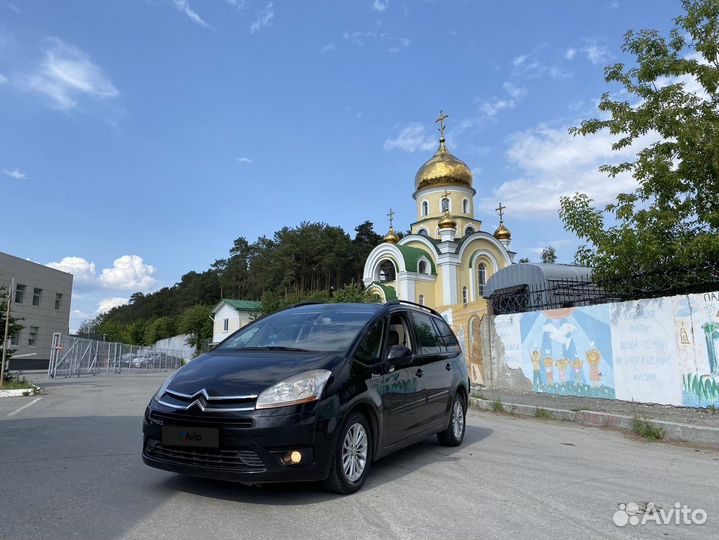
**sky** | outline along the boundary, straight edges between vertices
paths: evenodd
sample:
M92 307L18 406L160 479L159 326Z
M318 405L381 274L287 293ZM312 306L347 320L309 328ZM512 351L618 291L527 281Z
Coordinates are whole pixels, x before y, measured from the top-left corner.
M0 251L72 272L75 277L71 327L125 301L136 291L148 292L176 283L185 272L206 270L215 259L225 257L237 236L250 240L305 221L322 221L349 231L367 219L384 235L390 206L396 212L395 225L404 231L415 218L414 173L436 150L438 135L434 121L441 109L447 113L447 146L473 169L477 216L490 233L499 223L494 209L500 201L507 206L505 221L513 233L512 250L535 261L544 246L555 246L561 262L572 262L578 240L564 230L557 213L560 196L585 191L602 204L633 185L630 177L611 180L597 170L599 165L632 156L611 151L611 136L571 137L567 129L597 115L596 103L604 91L618 92L603 81L605 65L632 61L621 52L622 37L628 29L653 28L666 34L681 11L680 0L506 1L417 0L0 0Z

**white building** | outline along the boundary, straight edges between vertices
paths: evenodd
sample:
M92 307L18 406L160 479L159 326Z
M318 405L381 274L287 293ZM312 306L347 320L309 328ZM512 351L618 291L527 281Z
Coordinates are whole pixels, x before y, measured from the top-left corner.
M223 299L213 308L211 317L213 320L213 344L219 343L235 331L249 323L253 314L258 313L261 307L261 303L257 301L238 300L230 299Z

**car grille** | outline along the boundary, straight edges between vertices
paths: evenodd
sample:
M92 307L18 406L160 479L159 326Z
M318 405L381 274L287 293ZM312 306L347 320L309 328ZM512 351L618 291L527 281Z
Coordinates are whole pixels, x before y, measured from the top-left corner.
M258 472L265 469L265 463L253 450L230 450L174 448L163 446L158 440L148 439L145 448L145 453L151 457L179 464L233 470L243 470Z
M153 410L150 414L150 419L162 424L170 423L177 424L191 424L209 427L237 427L241 428L246 427L248 428L253 426L253 419L250 417L234 417L227 414L220 416L214 416L206 412L197 414L193 412L180 412L166 413Z

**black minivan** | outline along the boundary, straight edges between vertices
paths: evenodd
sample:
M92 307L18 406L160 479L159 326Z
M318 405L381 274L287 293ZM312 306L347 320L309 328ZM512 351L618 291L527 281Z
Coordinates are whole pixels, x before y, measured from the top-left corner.
M361 488L373 461L436 433L441 445L460 446L464 437L469 384L467 368L457 339L443 318L434 310L408 302L394 301L384 304L304 304L276 313L243 327L212 350L174 372L152 398L146 410L143 425L143 461L150 466L183 474L250 483L322 480L331 491L348 494Z

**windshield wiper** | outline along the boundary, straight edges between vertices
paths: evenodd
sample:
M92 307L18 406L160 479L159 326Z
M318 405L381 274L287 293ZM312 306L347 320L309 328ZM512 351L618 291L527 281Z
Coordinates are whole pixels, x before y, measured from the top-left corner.
M300 348L281 346L255 346L251 347L241 347L235 350L259 350L280 351L306 352L311 352L307 350Z

